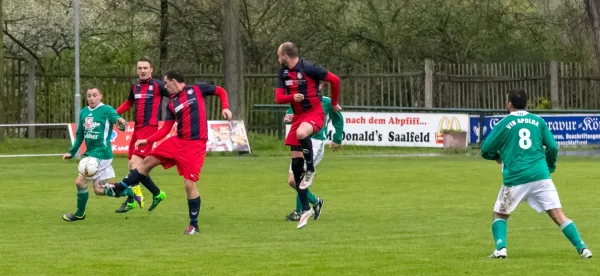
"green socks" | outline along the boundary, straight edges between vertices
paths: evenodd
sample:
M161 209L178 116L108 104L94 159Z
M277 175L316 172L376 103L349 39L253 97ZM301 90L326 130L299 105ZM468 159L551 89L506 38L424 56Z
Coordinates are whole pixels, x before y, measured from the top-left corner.
M314 205L315 204L318 202L318 198L312 193L307 189L309 203ZM296 212L301 213L302 211L302 205L300 201L299 196L297 196L296 199Z
M77 217L81 217L85 214L86 206L89 196L88 189L87 187L85 188L78 188L77 199L77 210L75 214Z
M568 220L560 226L563 233L572 244L576 248L578 253L580 253L582 249L587 248L587 247L581 238L577 228L574 222L570 220Z
M496 250L499 250L503 248L506 248L507 230L507 224L506 220L499 218L498 218L493 221L492 226L492 231L496 248Z

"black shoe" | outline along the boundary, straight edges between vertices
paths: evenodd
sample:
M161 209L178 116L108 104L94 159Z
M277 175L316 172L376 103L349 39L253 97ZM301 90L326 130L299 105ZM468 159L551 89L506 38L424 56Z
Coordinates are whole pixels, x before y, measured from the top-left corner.
M316 220L320 217L322 210L322 208L324 204L324 200L321 198L319 198L317 203L313 205L314 215L314 220Z
M129 211L130 210L135 209L136 205L136 202L129 203L127 202L128 200L127 200L121 204L120 208L119 208L114 211L117 213L125 213Z
M296 212L298 211L293 211L293 212L286 216L286 220L291 221L299 221L300 219L300 213Z
M86 218L86 214L80 217L76 216L74 213L70 213L68 214L64 214L62 215L62 219L68 222L73 222L79 220L84 220Z

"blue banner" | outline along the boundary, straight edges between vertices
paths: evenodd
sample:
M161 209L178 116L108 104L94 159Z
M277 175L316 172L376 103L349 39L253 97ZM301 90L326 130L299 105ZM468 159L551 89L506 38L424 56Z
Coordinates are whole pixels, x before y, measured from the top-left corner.
M570 114L566 115L538 115L545 120L556 141L559 146L575 146L593 144L600 144L600 114ZM469 117L470 123L470 143L479 143L480 127L480 116L474 115ZM484 140L493 128L505 115L497 115L493 116L484 116L483 133Z

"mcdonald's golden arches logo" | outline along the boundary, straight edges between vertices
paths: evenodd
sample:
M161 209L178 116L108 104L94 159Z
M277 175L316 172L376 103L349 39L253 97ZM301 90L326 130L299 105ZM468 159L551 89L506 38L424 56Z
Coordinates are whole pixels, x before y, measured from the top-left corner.
M449 116L444 116L440 121L438 126L438 130L436 134L436 143L441 144L443 144L444 138L444 134L441 132L444 130L451 130L460 131L461 129L460 123L458 119L454 116L450 118L447 117Z

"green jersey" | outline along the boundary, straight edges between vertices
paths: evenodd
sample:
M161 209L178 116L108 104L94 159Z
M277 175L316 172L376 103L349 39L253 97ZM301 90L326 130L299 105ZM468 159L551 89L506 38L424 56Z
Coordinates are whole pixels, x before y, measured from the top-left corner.
M321 100L322 106L325 114L325 118L323 127L318 133L314 134L311 138L319 140L325 140L327 136L328 132L328 123L330 119L335 130L332 141L337 144L341 144L342 142L343 134L344 120L341 112L334 112L331 103L331 98L323 96ZM294 114L291 105L285 114Z
M120 117L113 107L100 103L96 108L92 109L89 106L84 108L80 112L80 120L78 123L76 134L75 141L69 153L73 155L77 152L83 141L85 141L86 147L86 151L83 155L97 158L103 160L112 159L113 157L112 148L110 140L112 134L113 126Z
M558 149L556 142L545 121L541 118L526 111L517 111L512 113L500 121L493 129L483 144L481 150L481 156L486 159L491 160L501 160L503 165L503 173L504 185L509 186L513 186L550 178L550 174L556 169L556 164Z

